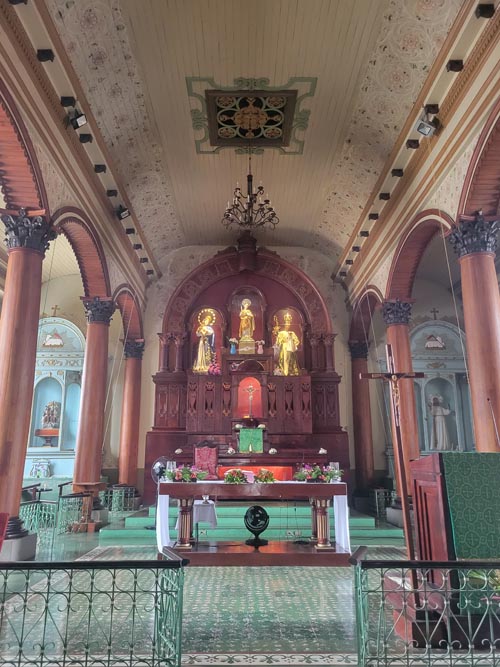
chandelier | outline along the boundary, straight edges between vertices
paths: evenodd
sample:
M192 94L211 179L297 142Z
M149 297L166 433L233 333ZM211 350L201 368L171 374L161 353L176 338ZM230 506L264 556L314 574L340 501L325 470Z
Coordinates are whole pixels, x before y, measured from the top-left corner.
M228 201L227 207L221 222L228 229L234 226L238 227L243 230L249 231L269 224L272 229L279 223L279 219L268 197L264 192L264 188L262 184L258 186L255 193L253 189L253 176L251 172L251 156L249 156L249 172L247 176L247 195L243 194L238 182L234 191L232 202Z

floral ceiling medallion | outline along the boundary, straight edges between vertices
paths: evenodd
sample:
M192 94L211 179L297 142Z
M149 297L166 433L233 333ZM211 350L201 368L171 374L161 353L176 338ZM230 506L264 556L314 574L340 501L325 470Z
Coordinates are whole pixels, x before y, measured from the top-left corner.
M269 86L269 79L263 78L254 79L236 78L233 87L224 87L217 84L212 78L194 77L186 77L188 95L192 102L191 115L195 138L196 151L200 154L214 154L225 148L235 149L236 153L262 154L265 148L279 149L282 154L303 154L304 135L308 125L310 110L302 108L303 99L314 96L317 78L292 78L283 86L273 87Z

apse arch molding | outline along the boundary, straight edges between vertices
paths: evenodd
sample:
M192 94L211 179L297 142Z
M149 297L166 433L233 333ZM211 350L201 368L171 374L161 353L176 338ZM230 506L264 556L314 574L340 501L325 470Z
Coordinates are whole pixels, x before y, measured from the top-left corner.
M44 215L49 212L48 199L35 150L25 124L13 98L7 88L4 81L0 79L0 153L2 157L2 175L0 179L0 183L7 210L13 213L22 208L26 209L28 213L36 212L40 215Z
M393 258L386 289L386 300L398 299L405 300L411 299L416 273L424 252L436 234L442 230L446 233L450 230L453 224L453 219L446 213L438 209L428 209L417 214L410 222L404 231Z
M460 197L458 209L458 218L462 215L474 215L478 209L483 210L483 215L487 217L492 216L497 216L500 211L500 184L496 176L500 171L500 98L498 98L480 134L468 167Z
M118 286L115 290L112 297L121 315L122 319L124 339L130 341L142 340L144 337L142 312L140 306L138 297L136 293L130 285L124 283Z
M356 302L353 309L353 315L351 321L349 337L349 341L354 342L368 342L371 322L375 309L381 307L383 300L383 296L379 289L375 286L369 285Z
M64 234L72 247L79 266L84 289L85 297L101 296L111 297L111 292L109 275L104 251L96 229L88 216L82 211L75 207L64 207L57 210L52 217L52 223L56 232Z

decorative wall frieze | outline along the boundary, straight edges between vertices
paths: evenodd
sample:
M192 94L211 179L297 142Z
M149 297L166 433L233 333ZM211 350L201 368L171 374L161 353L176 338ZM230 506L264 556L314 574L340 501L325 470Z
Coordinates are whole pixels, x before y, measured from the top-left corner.
M455 252L459 258L474 253L482 252L491 253L496 253L498 240L497 236L500 224L500 220L486 221L482 214L478 212L473 220L469 220L461 219L453 229L448 238Z
M84 306L88 323L103 323L109 325L116 306L112 299L102 299L99 297L95 297L91 299L86 298L82 299Z
M397 299L394 301L385 301L382 306L382 316L387 326L401 324L409 325L411 317L412 303L401 301Z
M9 250L20 248L27 248L38 251L43 254L48 250L50 241L56 237L56 233L42 216L32 216L26 215L25 209L20 209L18 216L6 215L2 215L2 221L5 226L5 244Z

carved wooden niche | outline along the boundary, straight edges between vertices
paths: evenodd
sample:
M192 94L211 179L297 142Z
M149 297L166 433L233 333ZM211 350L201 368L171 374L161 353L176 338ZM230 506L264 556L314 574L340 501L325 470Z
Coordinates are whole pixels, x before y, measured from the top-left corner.
M203 373L207 373L211 363L217 363L220 368L221 362L221 348L225 345L224 336L226 326L226 322L224 317L219 310L209 306L205 306L195 310L189 319L189 357L188 368L194 372Z

